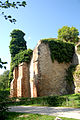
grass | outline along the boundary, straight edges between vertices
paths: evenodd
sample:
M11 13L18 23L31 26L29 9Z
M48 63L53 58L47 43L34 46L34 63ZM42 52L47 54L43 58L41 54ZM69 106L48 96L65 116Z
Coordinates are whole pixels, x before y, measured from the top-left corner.
M65 100L62 105L63 106L71 107L80 108L80 93L76 94L66 95L63 96L67 98L65 103Z
M16 98L11 100L13 100L13 102L10 102L9 105L17 105L15 106L20 105L24 105L39 106L52 106L59 107L57 106L62 107L71 107L80 108L80 92L79 94L75 94L60 96L48 96L44 97L32 98L19 98L19 101L16 102Z
M13 112L9 112L8 111L6 120L55 120L56 117L55 116L41 115L37 114L33 114L19 113ZM77 119L69 118L59 117L60 118L63 120L79 120Z

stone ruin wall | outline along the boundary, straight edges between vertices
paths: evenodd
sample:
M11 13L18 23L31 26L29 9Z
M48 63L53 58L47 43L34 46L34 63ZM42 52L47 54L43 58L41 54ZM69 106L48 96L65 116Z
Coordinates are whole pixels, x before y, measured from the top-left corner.
M50 52L48 44L43 43L42 44L40 40L39 42L35 49L34 48L33 56L30 67L30 79L31 93L31 97L34 97L33 92L34 94L35 89L34 91L34 87L36 90L37 96L41 96L56 95L67 94L67 92L66 88L67 84L65 80L64 82L64 76L66 75L66 71L70 65L70 62L69 64L61 63L60 64L56 61L52 62L50 54Z
M33 52L33 55L30 64L25 63L25 62L20 64L18 67L19 68L15 68L13 74L14 78L11 83L11 97L34 97L43 96L54 95L58 95L69 94L69 90L67 91L68 87L68 85L70 89L71 85L70 87L67 83L64 79L66 74L66 71L71 64L72 63L66 63L68 64L63 63L59 63L55 60L56 61L52 62L50 54L50 52L48 44L42 43L39 41Z
M73 74L74 79L75 91L73 92L78 93L80 93L80 54L78 54L77 49L78 45L80 45L80 41L75 47L75 53L73 57L73 64L76 65L76 69L74 75Z
M19 65L19 66L14 69L13 74L13 78L14 78L11 83L11 87L10 94L11 97L30 97L30 90L29 77L29 65L26 63L24 62Z

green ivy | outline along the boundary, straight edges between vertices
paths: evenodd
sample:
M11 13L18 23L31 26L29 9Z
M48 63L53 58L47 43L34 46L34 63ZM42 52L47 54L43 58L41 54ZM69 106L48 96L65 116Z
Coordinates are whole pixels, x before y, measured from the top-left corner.
M25 62L29 63L31 61L31 57L33 52L31 49L26 49L28 50L25 50L15 55L15 57L13 57L11 61L12 61L11 64L11 66L9 76L10 82L13 78L13 69L19 65L20 63Z
M18 66L20 63L25 62L29 63L30 62L33 51L30 49L26 50L25 50L15 55L16 56L12 59L13 67L13 68Z
M72 62L73 55L75 51L75 49L74 44L69 43L61 41L61 40L54 39L50 38L51 39L43 39L42 42L46 44L46 43L50 45L49 46L51 54L52 61L54 62L54 60L56 60L60 63L64 62L67 63Z
M77 53L80 54L80 45L78 45L77 48Z
M67 69L69 70L66 70L67 75L65 76L65 80L70 84L72 84L73 80L74 82L74 77L73 76L75 72L76 68L76 65L72 65Z

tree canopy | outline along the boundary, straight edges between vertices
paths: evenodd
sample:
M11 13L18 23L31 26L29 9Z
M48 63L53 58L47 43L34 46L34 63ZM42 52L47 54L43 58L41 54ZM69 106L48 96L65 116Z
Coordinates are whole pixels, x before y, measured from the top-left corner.
M8 88L9 86L9 70L5 71L1 76L0 74L0 91L2 89L3 90Z
M26 42L24 38L25 33L18 29L15 29L11 32L10 37L11 35L11 39L9 49L10 47L11 60L10 69L9 78L10 82L13 78L13 67L14 69L13 64L15 64L14 61L13 61L16 55L17 54L25 50L27 50L27 47Z
M25 1L20 2L20 1L15 2L15 1L10 2L10 0L4 0L6 1L0 0L0 9L1 7L0 11L1 9L1 14L4 16L5 20L9 20L11 23L15 23L16 21L17 20L11 17L13 16L9 15L6 15L3 11L2 9L5 8L3 9L15 8L13 9L18 9L18 7L22 7L20 6L25 7L27 5Z
M76 28L72 26L73 27L63 26L62 28L58 30L58 39L60 39L67 42L73 42L74 43L78 42L79 38L78 37L79 33L77 28L76 30Z
M1 57L0 60L0 68L3 68L3 66L6 70L6 66L3 64L7 64L7 62L2 62Z
M12 58L16 56L15 55L22 51L27 49L26 42L24 39L24 37L25 33L20 30L16 29L12 31L10 36L13 38L11 39L9 49L10 47L10 53Z

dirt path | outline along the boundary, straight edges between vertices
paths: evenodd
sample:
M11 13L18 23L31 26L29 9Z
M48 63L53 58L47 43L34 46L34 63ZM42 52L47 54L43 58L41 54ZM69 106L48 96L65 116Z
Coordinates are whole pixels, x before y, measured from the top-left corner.
M9 110L13 112L18 112L27 113L31 113L36 114L36 113L44 115L48 115L62 117L72 118L79 119L80 120L80 109L78 108L72 108L58 107L38 107L34 106L36 107L32 106L11 106Z

